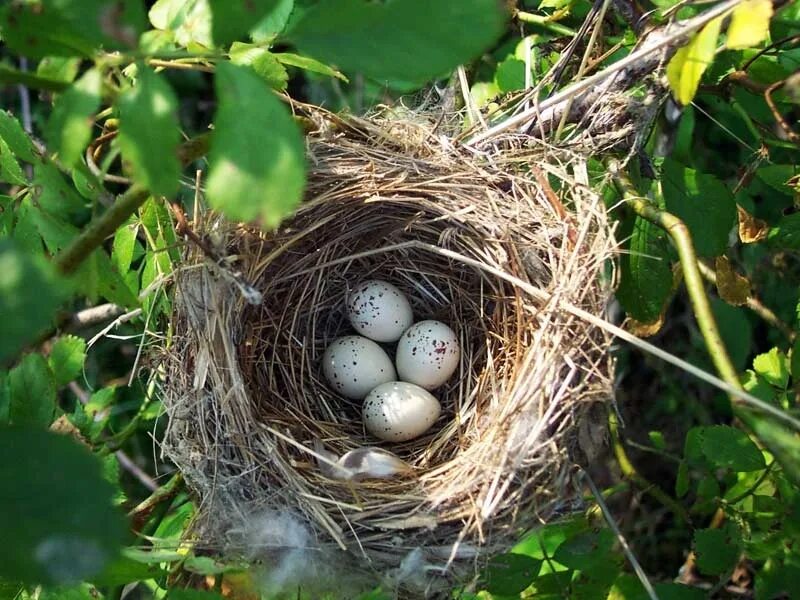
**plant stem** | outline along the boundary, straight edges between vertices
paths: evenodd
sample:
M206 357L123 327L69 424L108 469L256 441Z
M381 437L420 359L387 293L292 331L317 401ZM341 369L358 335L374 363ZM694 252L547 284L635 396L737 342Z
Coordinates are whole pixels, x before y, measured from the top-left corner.
M129 512L128 516L134 519L134 529L138 531L150 516L158 505L173 498L180 490L183 484L183 477L179 471L166 483L157 489L147 498Z
M644 492L649 494L670 510L680 519L687 524L691 524L691 519L686 509L678 502L666 493L657 485L649 481L638 472L628 457L620 437L616 414L611 409L608 420L613 449L623 475Z
M730 359L728 352L719 332L704 286L698 265L698 260L688 228L678 217L659 208L651 202L637 194L632 184L625 174L616 168L613 179L621 191L628 206L639 216L663 228L669 235L678 253L684 279L694 314L712 360L721 378L734 388L741 389L737 372ZM738 398L731 395L731 402L737 404L741 402Z
M67 275L72 274L89 255L97 248L142 205L150 195L148 190L138 185L133 185L112 204L107 211L92 221L80 235L55 258L55 265L62 274ZM188 140L178 148L178 155L183 165L187 165L205 154L208 150L210 138L205 134Z
M519 21L540 26L545 28L557 34L565 36L572 36L576 35L576 31L568 27L555 22L551 16L545 15L538 15L523 11L518 11L515 16Z

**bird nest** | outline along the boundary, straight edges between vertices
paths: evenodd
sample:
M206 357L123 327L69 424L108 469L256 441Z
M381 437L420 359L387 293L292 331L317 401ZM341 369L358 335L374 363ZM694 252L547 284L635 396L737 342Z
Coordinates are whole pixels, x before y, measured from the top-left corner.
M262 562L271 585L374 586L429 592L475 576L494 553L508 550L526 530L574 507L577 496L571 482L579 449L590 456L600 439L591 409L609 400L612 365L607 334L564 309L568 305L599 316L610 292L607 268L614 242L601 201L589 188L583 159L517 138L496 140L480 153L466 151L441 132L442 124L417 116L344 119L306 108L314 130L308 137L309 178L306 198L295 214L273 233L228 222L210 212L197 214L192 226L199 244L191 244L176 279L172 338L162 361L164 406L170 416L162 451L179 467L198 499L199 512L192 535L195 541L222 553ZM435 392L443 412L429 433L404 443L382 443L363 430L359 402L346 399L326 384L320 369L321 356L332 339L351 332L344 309L348 289L364 279L386 279L406 292L417 320L437 319L453 327L463 348L457 374ZM373 446L388 450L412 467L389 478L374 479L333 467L349 452Z

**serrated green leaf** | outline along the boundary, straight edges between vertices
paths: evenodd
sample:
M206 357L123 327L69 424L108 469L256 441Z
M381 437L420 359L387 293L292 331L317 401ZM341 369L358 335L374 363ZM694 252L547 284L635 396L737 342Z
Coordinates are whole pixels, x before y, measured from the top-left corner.
M621 277L616 296L627 313L636 320L645 323L651 323L659 318L670 295L672 287L672 274L663 230L643 218L637 216L623 223L621 236L628 237L628 252L621 255L620 260Z
M268 227L273 227L292 212L301 199L305 181L304 143L298 128L292 120L287 110L262 81L249 69L227 63L219 63L214 81L220 103L214 121L215 128L209 158L210 165L207 189L209 204L233 219L247 221L258 220Z
M497 67L495 74L495 83L502 92L511 92L524 89L525 85L526 64L521 60L511 57L501 62Z
M486 589L491 593L497 595L515 595L520 593L528 587L538 574L542 561L523 554L507 553L491 557L484 576Z
M38 208L42 209L54 216L69 219L86 211L87 207L86 203L76 191L64 178L60 171L51 163L41 162L34 165L33 192L33 198Z
M347 82L349 81L347 77L337 70L319 61L312 58L291 53L283 52L274 54L274 56L280 63L292 66L311 72L317 73L328 76L337 78Z
M11 424L16 425L48 427L52 421L56 403L56 387L53 374L46 360L41 354L31 353L24 358L9 374L10 409L9 414Z
M694 537L694 545L697 565L702 573L710 575L721 575L733 568L739 558L741 543L741 538L733 529L703 529L695 531Z
M692 37L687 45L678 50L667 65L666 74L671 89L676 100L683 105L689 105L694 97L703 74L714 58L721 26L724 17L718 17L708 23L697 33Z
M772 0L745 0L734 8L727 31L726 47L730 49L741 49L756 46L769 36L769 25L773 12Z
M266 49L255 45L238 42L234 42L231 46L229 55L231 60L234 64L250 66L271 88L278 90L285 90L288 80L288 73L273 54Z
M507 15L496 0L397 0L385 3L364 3L358 0L324 0L309 8L289 30L287 36L302 52L345 70L359 71L379 81L396 80L420 82L445 74L458 65L473 60L494 43L503 32Z
M0 360L8 359L21 349L24 344L30 342L51 323L58 307L68 294L65 282L57 276L51 265L38 256L31 256L21 251L17 244L8 240L0 240L0 313L3 317L0 321Z
M743 431L729 426L720 425L702 428L702 451L707 460L719 468L729 468L735 471L755 471L765 468L764 457L758 448Z
M757 374L772 385L781 388L786 388L789 380L788 361L786 355L779 348L775 347L766 353L761 354L755 357L753 364L754 369Z
M0 136L6 143L13 153L20 159L27 162L32 163L37 160L37 153L34 148L32 141L19 122L10 112L0 110Z
M4 139L0 138L0 182L4 182L16 185L25 185L27 182L24 172L10 148Z
M119 142L125 159L131 163L135 178L152 193L169 197L175 194L179 187L180 166L177 153L180 136L177 117L177 100L171 86L160 76L141 63L138 67L138 80L134 86L122 94L117 103L120 115Z
M236 40L241 40L278 6L278 0L249 0L245 1L217 0L209 0L210 7L212 14L212 39L218 45L225 45Z
M51 149L57 151L62 162L69 167L73 166L80 158L90 139L93 122L93 116L100 106L102 85L101 73L96 69L90 69L64 93L56 100L46 128L46 137Z
M48 362L55 378L55 382L57 387L65 385L79 376L83 368L86 355L86 342L81 338L71 335L65 335L58 338L53 344L48 358Z
M683 166L671 160L664 161L662 186L666 209L684 221L691 234L697 253L702 256L717 256L727 248L729 235L737 220L736 204L731 191L717 178Z
M142 3L135 0L118 0L112 4L104 0L39 0L30 2L8 2L0 10L0 27L5 43L22 54L34 58L41 58L49 55L90 57L95 50L101 47L107 50L132 48L136 46L139 34L144 28L144 15Z
M7 483L0 487L0 539L10 542L0 545L0 575L32 583L69 584L89 578L100 572L117 553L127 529L121 514L111 506L112 487L101 478L99 461L84 447L68 437L34 429L20 428L0 429L0 455L14 459L0 461L0 480Z
M202 47L209 48L213 47L211 13L208 0L157 0L150 10L148 15L151 22L155 28L173 32L175 40L180 46L189 47L196 44Z
M785 477L800 489L800 439L795 432L787 430L782 422L777 422L773 417L760 413L756 413L744 408L739 408L735 413L771 454L773 454L781 466Z

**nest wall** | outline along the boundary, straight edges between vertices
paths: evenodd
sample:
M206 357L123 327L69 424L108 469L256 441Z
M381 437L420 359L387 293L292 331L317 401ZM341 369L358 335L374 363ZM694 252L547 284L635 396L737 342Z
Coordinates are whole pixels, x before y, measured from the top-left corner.
M306 202L275 232L266 232L205 213L192 226L220 249L219 256L192 246L177 277L172 341L163 358L163 397L169 420L162 451L179 467L201 502L193 538L216 550L266 561L276 586L293 578L291 561L301 565L300 579L341 583L341 573L361 573L364 586L380 581L406 589L427 590L475 575L492 553L508 550L524 531L574 507L570 483L578 450L591 456L603 433L591 419L592 407L610 400L611 363L607 335L564 310L564 302L601 315L610 289L604 273L614 241L601 202L588 186L582 159L510 138L477 155L459 148L426 119L342 119L314 110L315 132L309 136L309 181ZM416 320L431 318L448 323L459 335L463 355L457 373L435 393L444 408L439 421L425 436L405 443L381 443L362 429L359 402L340 397L325 382L319 366L323 351L336 336L351 333L343 308L349 287L369 278L386 279L401 288L411 300ZM387 448L413 467L413 472L386 479L349 480L333 478L325 460L367 445Z

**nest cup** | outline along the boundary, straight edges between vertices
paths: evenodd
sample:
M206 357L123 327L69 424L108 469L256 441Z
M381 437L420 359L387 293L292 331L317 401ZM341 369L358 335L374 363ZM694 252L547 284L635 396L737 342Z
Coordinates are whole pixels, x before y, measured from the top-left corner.
M602 438L602 428L591 418L592 407L611 398L608 336L563 308L567 304L600 315L610 289L601 276L614 244L601 202L588 188L582 159L511 138L495 142L487 152L474 155L458 148L431 122L420 116L344 120L319 110L305 109L317 130L309 136L309 183L302 207L274 233L230 223L208 212L197 217L192 226L216 245L218 257L191 246L176 280L174 336L163 357L163 398L169 420L162 451L178 466L198 498L199 512L191 536L197 546L265 563L265 586L367 589L377 583L404 594L426 593L471 581L493 554L508 550L526 530L576 506L570 483L577 449L590 456ZM349 288L373 277L394 283L410 298L416 320L438 319L456 330L463 353L455 376L434 392L444 409L437 423L422 437L403 443L383 443L364 432L359 403L336 394L322 376L320 362L324 350L335 337L353 332L343 310ZM390 450L414 468L390 479L348 480L332 475L330 459L369 445Z

